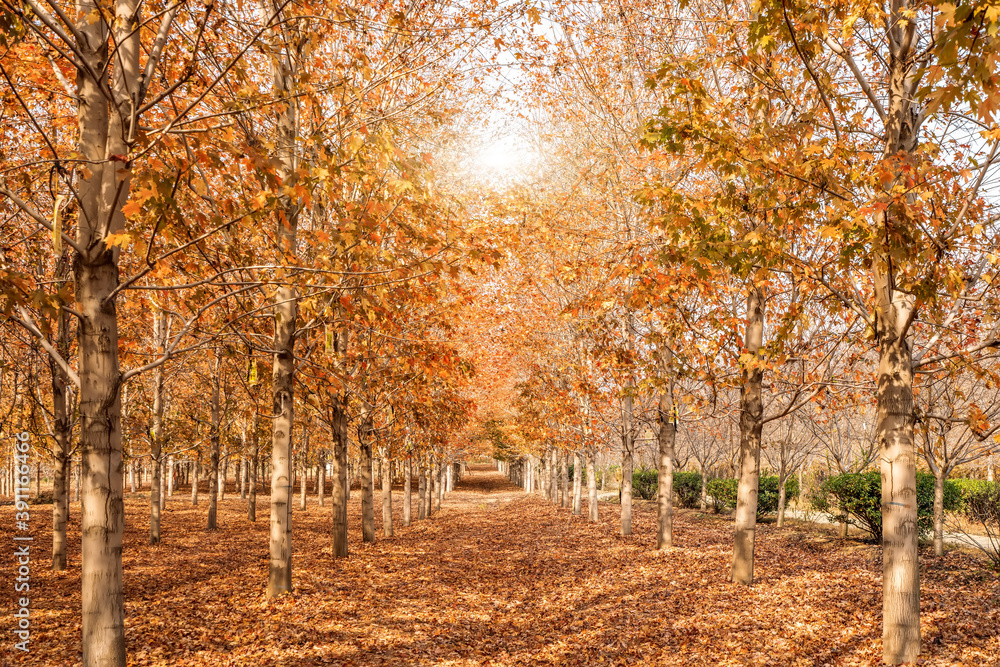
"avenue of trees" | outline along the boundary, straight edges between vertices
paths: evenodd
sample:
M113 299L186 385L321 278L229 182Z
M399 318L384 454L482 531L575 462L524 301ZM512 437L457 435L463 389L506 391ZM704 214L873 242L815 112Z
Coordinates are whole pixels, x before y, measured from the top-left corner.
M730 579L753 585L761 465L779 477L779 523L784 521L785 481L814 472L881 470L884 662L916 661L921 645L916 481L918 467L935 476L935 548L942 553L943 482L955 474L993 479L1000 427L1000 295L994 287L1000 255L1000 12L993 0L804 3L797 0L586 3L476 0L467 3L186 0L0 0L0 438L32 433L33 480L52 473L52 568L65 570L69 499L81 498L82 659L86 667L126 665L122 549L125 494L148 488L149 543L171 540L166 502L204 504L206 530L218 529L217 504L231 481L256 522L258 492L269 499L268 598L294 590L294 506L311 494L331 505L333 557L348 557L346 500L361 493L363 540L375 540L376 478L382 494L382 534L393 535L392 481L405 483L403 526L433 513L472 455L495 455L510 478L597 521L599 489L620 486L620 533L632 534L633 470L657 468L657 548L674 547L674 473L685 469L709 477L738 479ZM0 452L1 493L12 497L25 475L7 443Z

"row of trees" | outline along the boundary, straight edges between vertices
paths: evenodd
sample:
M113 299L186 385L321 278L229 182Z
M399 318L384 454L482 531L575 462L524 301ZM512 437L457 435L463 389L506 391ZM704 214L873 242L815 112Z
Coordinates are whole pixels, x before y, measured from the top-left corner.
M462 281L500 258L491 234L473 234L464 202L437 187L431 150L470 93L466 67L491 72L495 55L479 48L493 31L512 29L524 6L471 2L459 10L433 3L387 2L357 6L297 1L86 0L73 3L25 1L0 3L0 88L3 98L0 127L0 246L1 432L33 432L37 456L48 455L54 463L54 568L64 568L67 484L73 459L82 462L82 662L103 667L126 663L121 558L127 461L143 460L151 465L150 541L159 541L164 465L172 459L201 459L209 478L208 528L215 528L220 459L229 454L267 463L270 511L268 596L292 590L292 460L318 456L332 479L334 555L347 555L345 499L349 456L356 457L365 507L364 538L373 535L372 458L420 463L421 470L443 470L468 440L460 434L474 403L461 393L475 373L456 345L454 329L467 302Z
M540 167L510 188L506 205L527 238L517 251L529 274L509 277L510 290L532 305L513 303L526 325L516 347L535 351L523 370L516 401L506 417L512 459L549 460L557 449L589 460L594 449L610 445L622 455L621 533L631 533L631 478L637 438L654 421L660 474L659 547L671 545L671 479L681 438L710 467L709 442L735 442L738 485L732 580L753 583L756 511L762 451L778 474L789 475L809 452L821 452L841 471L878 464L882 472L884 660L892 665L915 660L920 651L919 582L915 477L919 454L941 485L957 468L986 470L996 454L997 293L994 286L1000 216L996 194L1000 137L995 111L1000 95L995 72L998 18L988 3L897 2L876 6L860 3L731 2L651 3L639 1L609 6L552 2L547 14L548 36L522 74L537 87L541 123L523 123L528 142L539 146Z
M325 441L334 480L346 476L348 443L355 441L363 477L375 446L399 456L503 439L513 451L559 466L551 451L577 452L573 470L592 469L603 446L621 453L621 533L631 534L631 483L637 440L654 414L661 496L657 545L672 545L671 475L686 437L737 442L738 493L732 579L752 584L760 458L802 430L831 443L867 436L883 473L884 659L893 664L917 658L920 642L915 483L917 445L939 477L995 451L997 201L992 197L1000 148L997 124L996 13L987 1L896 0L888 5L718 2L518 3L379 3L350 8L326 3L87 0L75 5L3 2L2 245L0 264L6 384L19 393L7 428L44 424L60 471L79 442L83 474L83 641L85 665L125 664L121 572L122 496L125 452L156 461L201 446L211 467L234 439L271 463L270 596L291 590L292 438ZM504 111L503 81L517 85L514 110L530 163L490 185L433 169L455 167L458 134ZM860 451L827 444L838 465L856 465Z

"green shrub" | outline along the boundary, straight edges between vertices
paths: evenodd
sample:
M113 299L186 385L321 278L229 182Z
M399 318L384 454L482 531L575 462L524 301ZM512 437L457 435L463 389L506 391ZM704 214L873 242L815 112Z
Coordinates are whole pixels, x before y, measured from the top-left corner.
M701 475L696 472L674 472L674 490L677 496L679 505L683 507L693 508L698 506L700 498L701 486ZM646 500L656 500L658 490L658 469L642 467L633 471L632 485L633 491L633 497Z
M581 482L584 496L585 495L588 481L588 471L586 465L583 465L581 472ZM572 463L567 466L567 472L571 485L574 477L574 469L576 467Z
M813 507L827 513L834 521L846 521L869 533L876 542L882 540L881 489L881 477L878 470L862 473L845 473L827 478L822 484L813 502ZM926 472L917 472L918 533L923 536L932 531L933 523L934 476ZM946 480L944 490L944 509L951 512L960 505L960 496L957 486L950 480Z
M758 497L758 503L757 514L760 516L777 512L779 500L779 478L776 476L763 476L759 478ZM798 480L793 474L785 481L785 487L786 503L798 493Z
M982 480L963 478L951 480L958 491L960 497L958 511L965 513L968 507L968 501L970 497L992 489L996 489L1000 488L1000 483Z
M697 508L700 504L701 486L702 478L700 472L675 472L673 478L673 486L678 505L684 508Z
M632 480L632 492L633 498L639 498L645 500L652 500L656 498L658 486L658 470L654 468L647 468L645 466L633 471Z
M713 500L714 508L716 512L726 509L733 509L737 506L738 480L734 479L714 479L707 483L706 492ZM758 491L757 514L758 518L767 514L775 513L778 508L779 490L779 481L777 476L760 476L758 483ZM798 481L794 476L790 476L785 482L786 502L798 493Z
M706 485L706 494L711 498L714 511L717 513L723 510L728 509L735 508L737 499L737 480L733 479L728 479L716 478L708 481Z
M988 536L988 543L985 547L977 544L990 560L994 568L1000 570L1000 484L994 483L984 483L981 487L969 493L965 500L965 507L964 512L970 521L982 525L984 534Z

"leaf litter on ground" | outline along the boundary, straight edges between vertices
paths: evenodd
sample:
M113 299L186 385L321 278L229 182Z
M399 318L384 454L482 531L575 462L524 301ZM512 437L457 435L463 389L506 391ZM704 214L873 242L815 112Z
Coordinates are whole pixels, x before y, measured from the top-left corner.
M681 511L675 519L675 548L654 550L655 505L638 503L633 514L633 536L619 536L617 506L602 505L600 523L588 523L586 500L582 517L522 491L495 472L475 466L432 518L403 527L401 493L394 492L395 537L360 541L360 493L353 490L349 504L350 557L334 561L331 556L331 509L310 497L306 511L293 508L293 595L265 599L268 562L268 497L258 495L257 523L246 519L246 501L232 493L219 503L219 531L204 530L207 501L193 508L186 497L169 499L164 514L162 544L147 545L148 497L128 494L123 555L128 663L136 666L347 665L879 665L881 656L881 566L878 548L760 523L757 534L756 583L748 588L728 582L733 525L726 518ZM954 550L939 558L922 551L922 665L1000 665L1000 580L972 555ZM68 571L54 574L47 568L51 537L35 508L31 582L32 637L29 654L15 653L9 636L0 649L0 665L81 665L80 619L79 504L72 505ZM0 540L12 545L13 509L3 506ZM7 586L8 610L15 593Z

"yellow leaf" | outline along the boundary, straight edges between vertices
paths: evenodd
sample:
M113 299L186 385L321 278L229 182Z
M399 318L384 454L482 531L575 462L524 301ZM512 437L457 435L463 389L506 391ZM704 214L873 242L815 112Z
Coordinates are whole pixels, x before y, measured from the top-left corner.
M131 200L122 207L122 212L126 217L131 217L137 214L142 210L142 206L138 201Z
M126 233L120 233L116 234L112 233L107 235L104 239L104 243L108 248L117 246L124 249L131 240L130 234Z

